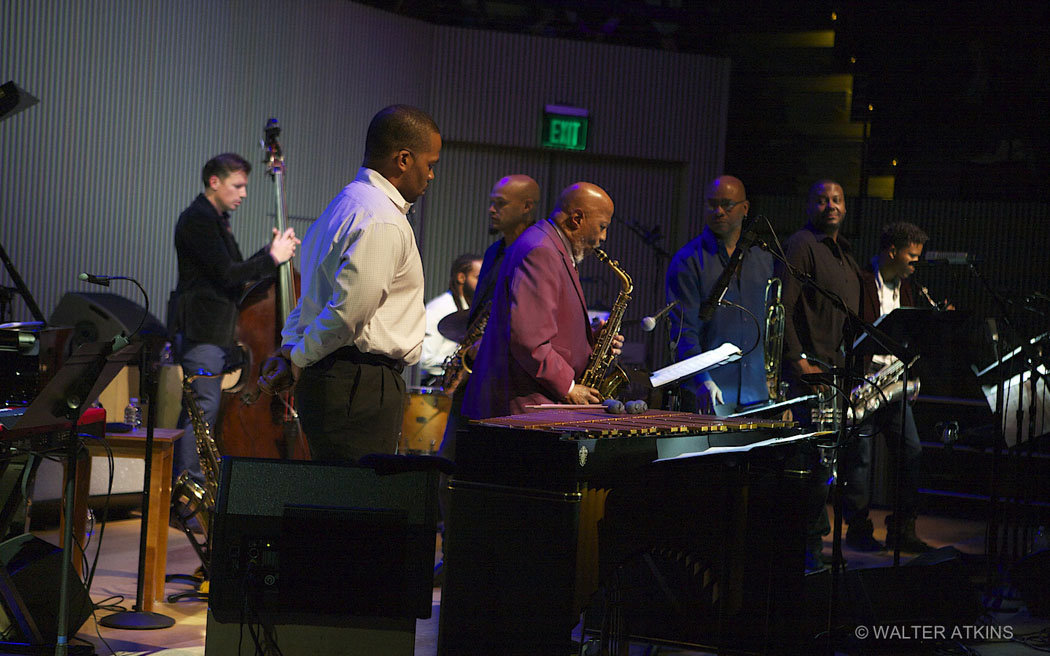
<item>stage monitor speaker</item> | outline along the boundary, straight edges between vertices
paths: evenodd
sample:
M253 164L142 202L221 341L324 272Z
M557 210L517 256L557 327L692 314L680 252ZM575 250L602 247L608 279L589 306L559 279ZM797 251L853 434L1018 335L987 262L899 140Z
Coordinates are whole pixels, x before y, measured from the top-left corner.
M983 612L977 590L958 551L950 546L920 555L900 567L878 567L848 570L842 576L836 612L839 626L850 632L857 626L891 626L920 625L955 626L972 625ZM831 578L830 571L806 577L806 597L814 612L806 613L812 617L826 617ZM810 627L815 634L819 627Z
M1028 555L1016 563L1011 570L1011 578L1026 604L1030 615L1034 617L1046 618L1050 617L1050 550L1043 549Z
M209 607L217 622L344 626L348 617L428 618L432 610L433 568L437 512L437 469L426 469L381 475L369 468L323 463L224 457L214 520Z
M55 644L57 637L61 574L61 567L69 569L70 590L68 604L70 612L66 630L69 635L73 635L92 613L93 606L86 589L61 549L30 534L24 534L0 543L0 564L6 571L6 585L0 588L4 606L3 611L11 625L20 635L7 637L32 644L34 638L21 630L15 609L21 607L35 625L43 644Z
M51 325L71 326L73 330L71 341L71 349L75 349L78 345L109 339L119 334L131 335L142 320L145 310L142 306L122 296L110 293L71 292L64 294L48 320ZM167 332L163 324L152 314L148 314L143 322L140 335L149 336L165 336Z

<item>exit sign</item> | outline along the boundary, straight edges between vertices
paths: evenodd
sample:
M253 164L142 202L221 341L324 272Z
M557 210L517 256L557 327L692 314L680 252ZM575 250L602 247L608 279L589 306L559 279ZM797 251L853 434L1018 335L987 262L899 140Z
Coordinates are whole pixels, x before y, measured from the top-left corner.
M556 148L582 151L586 149L588 132L588 111L581 108L557 105L546 105L543 118L541 141L542 147Z

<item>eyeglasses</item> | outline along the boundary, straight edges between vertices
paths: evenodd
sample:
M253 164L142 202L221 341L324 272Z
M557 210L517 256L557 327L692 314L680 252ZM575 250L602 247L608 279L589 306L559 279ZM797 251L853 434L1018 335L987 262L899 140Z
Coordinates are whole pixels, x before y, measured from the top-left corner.
M708 198L706 201L709 208L714 211L721 207L727 213L731 211L736 207L746 201L745 200L737 201L732 201L728 199L724 199Z

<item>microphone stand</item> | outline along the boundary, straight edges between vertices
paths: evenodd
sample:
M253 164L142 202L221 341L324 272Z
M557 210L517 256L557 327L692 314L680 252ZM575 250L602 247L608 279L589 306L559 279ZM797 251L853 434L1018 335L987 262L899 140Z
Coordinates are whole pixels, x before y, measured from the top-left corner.
M145 563L149 530L149 511L152 486L151 474L156 416L155 411L158 381L153 361L151 343L144 339L144 346L140 353L140 398L145 398L147 425L144 461L144 480L143 485L137 578L136 601L132 611L120 611L103 618L97 623L108 628L143 630L167 628L175 623L174 619L160 613L141 610L143 606L145 571ZM145 305L143 316L132 335L137 334L149 312L149 298L140 284L133 278L120 276L110 278L127 280L135 284L143 294Z
M756 238L754 244L767 251L784 264L787 272L798 281L826 298L852 322L889 353L904 362L904 393L901 400L902 406L907 403L907 371L917 356L913 356L906 344L901 344L870 323L864 320L853 310L847 306L839 296L817 284L811 276L793 266L782 253L778 253L761 238ZM828 637L831 641L831 628L837 625L837 608L834 602L838 597L840 573L844 570L841 553L844 480L835 472L834 508L832 580L830 590ZM836 424L838 428L834 452L836 456L847 444L849 431L845 429L845 421ZM894 565L899 567L899 532L901 524L898 516L895 529L898 533L895 547ZM847 339L846 363L850 363L853 358L853 341ZM895 514L899 514L899 490L895 488L893 506ZM899 440L903 440L905 410L902 408ZM898 474L895 480L899 486L899 470L904 461L898 449ZM833 401L833 417L838 422L837 412L839 404ZM836 376L833 380L833 385L840 385L840 379Z
M666 271L665 263L670 261L672 255L661 247L657 242L663 239L659 225L649 229L645 229L635 220L631 218L625 218L619 215L614 215L613 219L621 223L637 236L652 252L655 258L657 266L657 271ZM647 346L646 350L648 363L650 371L656 368L653 358L655 336L651 334L647 336ZM655 298L661 298L661 282L658 275L655 284Z
M681 323L680 323L677 337L673 336L674 327L669 317L666 317L665 328L667 332L668 366L677 362L677 347L681 337ZM679 411L681 408L681 378L670 385L667 390L666 397L664 405L665 409L672 411ZM679 322L685 321L681 311L680 306L672 309L671 313L675 312L679 312Z
M140 371L143 378L140 385L140 392L146 400L147 425L145 451L145 467L143 487L137 577L136 600L133 611L120 611L100 619L99 624L109 628L143 630L167 628L175 623L174 618L155 612L143 611L146 551L149 532L149 511L152 486L151 474L156 416L155 410L158 382L152 361L152 348L147 340L140 354Z
M78 450L81 444L78 438L77 427L85 408L88 394L103 372L108 356L113 353L114 342L99 352L94 361L92 367L83 378L66 391L65 397L67 409L65 416L71 422L66 453L66 474L64 486L64 527L62 539L62 554L68 558L73 557L73 530L75 506ZM56 626L56 643L54 652L55 656L65 656L70 653L69 634L71 608L69 599L71 587L68 563L62 563L61 568Z
M134 353L122 336L118 336L109 342L84 345L69 357L50 385L56 380L62 381L63 388L52 411L53 417L63 417L70 422L70 431L65 455L66 473L64 487L63 511L65 521L62 539L64 558L73 558L73 531L77 476L76 467L81 444L77 428L86 408L88 399L96 398L101 390ZM70 618L72 599L70 574L72 566L68 563L61 567L56 625L56 643L54 652L55 656L66 656L72 652L79 653L79 647L69 645ZM31 639L40 638L31 621L29 626ZM16 610L16 622L23 623ZM37 650L25 653L42 653Z

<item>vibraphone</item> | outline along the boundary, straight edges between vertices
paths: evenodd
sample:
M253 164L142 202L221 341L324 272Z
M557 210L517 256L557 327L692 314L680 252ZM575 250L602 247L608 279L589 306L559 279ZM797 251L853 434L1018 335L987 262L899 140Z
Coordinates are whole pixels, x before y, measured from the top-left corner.
M474 422L457 437L457 470L450 484L451 507L444 548L446 574L440 619L439 654L569 654L570 634L582 608L601 582L605 592L635 553L671 548L692 554L714 612L728 616L754 611L748 564L751 535L762 542L754 556L774 559L802 576L802 533L791 537L800 485L784 465L812 435L804 435L794 423L774 420L730 419L656 410L637 415L611 415L602 408L540 411ZM660 640L717 646L724 636L666 635ZM704 632L714 618L697 618L692 624ZM642 635L661 631L637 624ZM785 524L776 518L783 509L790 516Z

